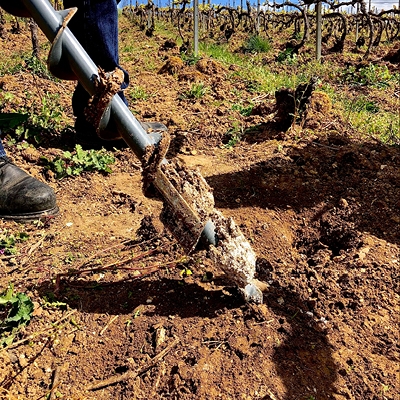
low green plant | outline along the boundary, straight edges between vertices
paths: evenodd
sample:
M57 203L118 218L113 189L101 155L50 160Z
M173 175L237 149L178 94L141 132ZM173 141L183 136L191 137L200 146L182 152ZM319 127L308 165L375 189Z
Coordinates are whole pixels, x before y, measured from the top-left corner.
M57 156L52 160L47 159L46 157L42 157L41 160L47 170L51 170L55 175L55 179L61 179L66 177L79 175L83 172L87 172L96 171L106 173L111 173L112 171L110 165L115 162L115 158L110 153L103 149L101 150L83 150L80 145L76 145L74 152L65 151L61 157Z
M146 92L141 86L134 86L129 92L129 96L132 101L143 100L147 100L150 96Z
M302 38L302 32L298 31L296 31L291 35L291 39L298 41L300 41Z
M29 54L24 57L23 60L24 63L23 68L25 71L28 70L33 74L46 79L54 80L55 78L49 71L46 64L42 62L39 58L33 55Z
M21 126L29 119L29 115L25 113L0 113L0 130L1 130L6 133L17 128Z
M191 275L194 273L188 268L184 267L180 272L181 273L179 273L181 277L186 277Z
M196 83L192 84L191 88L183 93L180 97L182 99L199 99L203 97L208 91L209 90L207 86L206 87L204 83L200 82L201 83Z
M224 44L222 45L204 42L200 42L199 45L200 50L208 56L228 65L233 64L239 65L243 65L244 63L241 57L237 54L229 50L229 46Z
M393 146L400 146L400 124L399 120L395 121L390 121L388 125L386 125L384 130L380 132L379 139L384 143Z
M246 116L250 116L254 107L253 103L246 106L245 106L242 104L233 104L232 106L232 110L234 111L238 111L241 115Z
M181 56L182 59L187 65L192 66L190 65L194 65L202 58L199 56L197 56L193 54L188 54L182 53Z
M285 63L289 65L293 65L297 63L297 56L293 48L287 48L279 53L276 59L277 62L281 63Z
M244 130L242 126L236 125L234 127L227 132L226 133L223 141L225 142L224 147L226 148L230 148L234 147L237 143L239 143L242 138L244 134Z
M342 80L345 82L356 85L377 87L378 88L384 89L390 86L391 81L393 81L397 78L391 74L386 65L379 65L370 63L363 67L359 68L354 66L350 66L343 72L342 76Z
M6 91L0 89L0 111L4 109L7 104L11 103L15 96L10 92Z
M18 333L21 329L28 324L32 316L34 308L33 302L31 300L25 293L15 293L13 285L11 283L8 288L0 296L0 347L4 347L11 344Z
M66 309L68 308L67 303L58 301L56 298L55 294L52 292L48 292L47 295L43 296L43 300L42 307L45 308L53 308Z
M344 105L346 110L348 111L355 112L363 112L363 111L371 113L375 113L379 112L379 106L375 103L364 96L359 97L353 101L349 102L346 101Z
M17 246L16 248L17 243L25 241L29 238L28 234L24 232L14 233L16 234L10 233L6 230L2 230L4 231L0 231L0 254L7 255L15 255L18 253Z
M365 135L380 139L383 143L391 145L400 145L400 123L397 113L381 110L379 105L365 96L359 96L352 100L341 97L337 98L337 102L340 103L344 110L347 122L354 128L359 130Z
M244 79L244 82L246 86L246 89L252 93L258 93L261 91L262 87L260 82L256 79Z
M59 95L47 93L43 96L40 102L34 102L30 105L21 107L15 112L9 113L0 113L0 129L14 141L28 140L32 140L36 143L40 143L42 139L43 135L54 134L64 129L67 124L63 117L63 108L59 100Z
M25 72L28 71L37 76L43 78L51 80L57 80L48 70L47 65L37 57L33 55L30 51L29 53L17 53L11 56L11 60L8 59L0 68L0 73L13 75L23 71Z
M251 36L244 44L243 47L243 51L246 53L265 53L270 51L272 47L271 44L268 39L262 37L258 35L253 35L255 36Z
M391 390L391 386L389 385L381 384L382 386L382 395L385 399L386 394Z

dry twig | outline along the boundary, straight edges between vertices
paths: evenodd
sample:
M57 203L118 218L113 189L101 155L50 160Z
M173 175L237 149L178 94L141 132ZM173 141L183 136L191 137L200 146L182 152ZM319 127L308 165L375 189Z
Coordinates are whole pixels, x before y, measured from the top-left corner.
M53 374L52 385L49 395L48 400L54 400L56 397L55 389L59 386L60 382L60 373L61 369L58 365L55 369Z
M88 387L86 389L91 391L100 389L114 384L120 382L126 381L129 379L133 379L147 371L159 362L169 352L180 342L180 338L176 338L172 343L154 357L147 363L136 371L129 371L121 375L112 377L108 379L102 381Z
M111 323L115 321L118 317L118 315L114 315L116 316L113 316L110 320L99 333L100 336L102 336L106 330L107 330Z
M161 249L153 249L146 252L140 254L134 257L130 256L122 260L108 264L109 265L79 270L71 270L65 273L61 273L56 276L55 292L57 293L60 289L60 283L62 277L68 277L77 276L88 273L94 273L110 271L119 270L131 271L135 273L134 279L142 278L145 276L155 272L159 270L163 267L175 265L187 259L186 255L180 258L181 259L171 261L166 263L159 263L159 264L141 267L127 267L123 266L123 265L133 261L137 261L156 252Z
M19 270L22 272L31 267L29 265L26 269L22 269L28 262L32 256L42 245L47 236L45 233L38 241L31 246L27 252L26 256L20 261L19 266Z

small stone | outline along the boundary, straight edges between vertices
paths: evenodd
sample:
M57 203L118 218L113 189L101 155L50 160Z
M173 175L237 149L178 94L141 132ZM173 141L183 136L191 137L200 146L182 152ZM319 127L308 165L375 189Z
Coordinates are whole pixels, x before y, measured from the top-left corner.
M341 198L339 202L340 206L344 208L347 208L348 206L348 201L346 199L342 198Z

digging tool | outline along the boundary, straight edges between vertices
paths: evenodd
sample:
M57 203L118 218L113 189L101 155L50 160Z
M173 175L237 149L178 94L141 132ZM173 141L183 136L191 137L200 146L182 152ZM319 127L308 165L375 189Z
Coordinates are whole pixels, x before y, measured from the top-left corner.
M119 96L115 95L119 89L121 71L117 70L107 74L97 67L66 25L78 9L74 8L56 11L48 0L0 0L0 6L14 15L33 18L52 44L48 59L48 69L57 78L69 80L78 80L91 96L91 108L88 113L100 136L106 131L117 131L143 164L144 183L155 187L164 200L161 218L180 244L189 252L194 250L199 241L207 245L211 258L241 290L246 300L261 303L263 298L262 293L254 277L255 273L256 257L250 245L232 219L227 219L214 208L214 200L211 189L199 172L190 170L179 162L165 158L169 143L168 133L155 131L149 134L142 127Z

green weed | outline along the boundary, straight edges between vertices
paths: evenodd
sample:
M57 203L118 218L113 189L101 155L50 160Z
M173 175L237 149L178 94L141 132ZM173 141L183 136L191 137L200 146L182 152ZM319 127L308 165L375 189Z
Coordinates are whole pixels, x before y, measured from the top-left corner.
M389 385L382 384L382 395L385 399L386 394L391 390L391 386Z
M106 173L111 173L112 171L109 166L115 162L115 158L108 152L103 149L98 151L94 150L83 150L80 145L76 145L74 152L65 151L61 157L56 157L52 160L47 159L46 157L42 157L41 160L47 170L51 170L55 175L55 179L61 179L66 177L79 175L83 172L89 171L96 171Z
M4 231L0 231L0 254L9 255L15 255L19 252L18 251L16 247L17 243L25 241L29 238L29 235L24 232L20 232L15 234L10 233L6 230L2 230Z
M390 82L396 79L394 76L392 76L386 65L376 65L371 63L364 67L358 68L354 66L351 66L347 68L342 75L342 81L355 85L367 86L371 86L379 88L384 89L390 86Z
M200 50L208 56L228 65L232 64L243 65L244 63L240 56L230 51L228 45L219 45L200 42L199 45Z
M276 59L276 61L280 63L284 63L289 65L293 65L297 63L297 56L295 52L294 54L294 49L290 48L287 48L279 53Z
M182 53L181 56L182 59L187 65L192 66L190 65L195 65L201 58L200 56L196 56L193 54L188 54Z
M140 86L134 86L129 92L129 96L132 101L143 100L145 101L146 100L150 97L150 95L146 93L146 91Z
M266 53L270 51L272 47L270 42L265 38L262 37L258 35L254 35L256 36L252 36L244 43L243 47L243 51L246 53Z
M11 138L11 141L32 140L36 143L41 143L43 136L47 136L63 130L68 125L64 119L64 110L60 102L59 95L55 94L46 94L41 99L40 103L32 102L31 106L25 106L20 108L14 113L0 113L0 129Z
M12 61L8 60L1 66L0 71L1 74L6 74L13 75L23 71L25 72L28 71L37 76L43 78L51 80L57 80L48 70L46 64L44 63L38 58L32 55L31 53L25 54L18 53L13 56L11 60Z
M7 104L12 103L10 102L14 99L14 95L12 93L3 91L4 90L0 90L0 111L4 109Z
M203 97L209 90L209 89L204 83L200 82L201 83L194 83L189 90L183 92L179 97L182 99L199 99Z
M223 140L225 149L226 148L231 148L238 144L242 138L244 134L244 130L243 127L236 124L236 126L235 126L226 133L224 138Z
M398 121L392 121L388 123L390 124L385 124L385 126L384 130L380 132L379 138L383 143L394 146L400 146L400 123L398 119L396 120Z
M353 112L349 114L348 119L349 123L355 128L368 135L381 138L381 140L389 144L399 144L400 142L399 124L398 117L393 114L383 112L377 113L370 113L372 112L361 110L363 111Z
M42 78L48 79L51 80L55 80L56 78L49 72L46 64L44 63L38 58L32 55L28 55L23 58L24 65L22 69L30 71L33 74Z
M241 104L233 104L232 106L232 110L234 111L238 111L241 115L246 116L250 116L254 107L253 103L246 106L245 106Z
M56 298L55 294L52 292L48 292L46 296L43 296L43 301L44 301L42 305L43 308L56 308L63 309L63 310L68 308L67 303L58 301Z
M10 130L14 130L19 127L23 125L29 118L29 115L25 113L0 113L0 129L5 133L9 132Z
M358 97L358 98L351 102L345 102L344 107L345 105L345 110L353 112L366 112L375 113L379 112L379 106L372 101L370 101L367 97L363 96Z
M19 293L15 294L13 285L11 283L8 288L0 296L0 346L4 347L12 343L19 330L28 324L32 316L34 306L30 298L25 293Z

